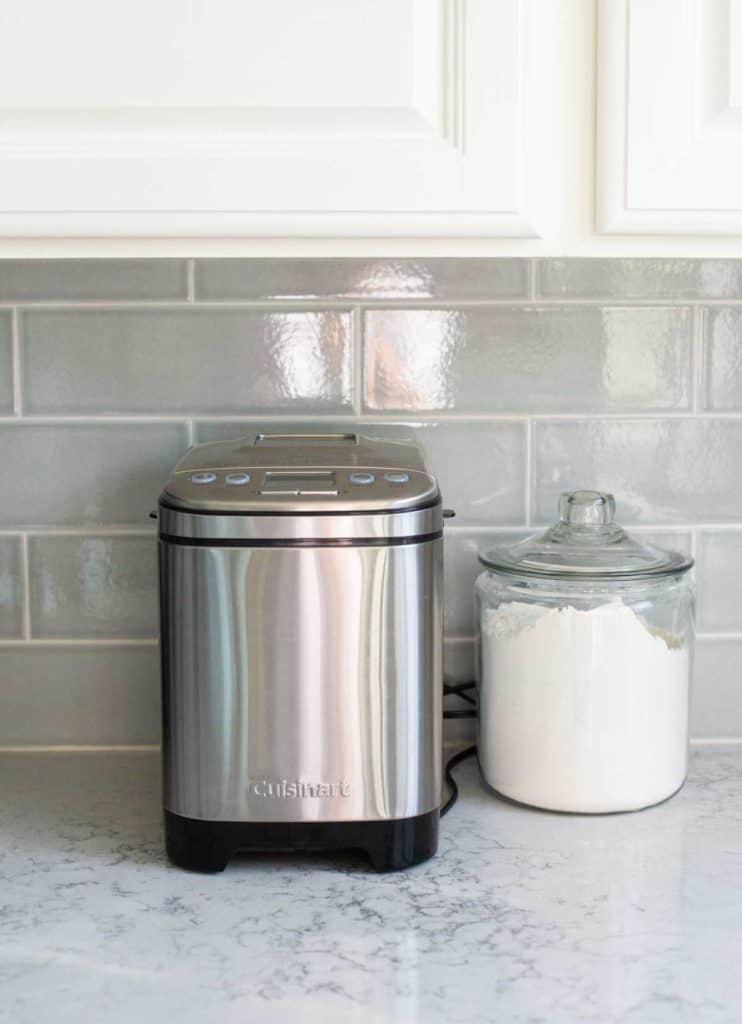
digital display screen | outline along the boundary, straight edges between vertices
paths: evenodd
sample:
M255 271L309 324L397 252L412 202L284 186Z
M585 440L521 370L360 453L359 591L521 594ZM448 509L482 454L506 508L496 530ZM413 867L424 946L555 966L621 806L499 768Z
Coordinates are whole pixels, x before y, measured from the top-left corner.
M266 472L264 482L264 489L272 489L284 491L301 491L311 489L332 489L336 488L335 475L334 471L318 471L305 473L289 472Z
M357 435L352 433L338 433L336 434L261 434L256 437L255 444L261 446L274 446L278 447L299 446L315 446L356 445L358 441Z

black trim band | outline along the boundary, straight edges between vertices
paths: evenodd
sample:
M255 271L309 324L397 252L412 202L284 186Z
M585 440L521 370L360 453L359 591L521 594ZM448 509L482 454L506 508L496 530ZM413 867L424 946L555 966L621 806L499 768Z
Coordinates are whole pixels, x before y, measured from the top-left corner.
M444 532L440 530L432 533L399 537L359 538L296 538L274 539L212 538L190 538L161 533L158 538L165 543L183 546L236 548L242 547L257 548L287 547L306 548L341 547L387 547L417 544L442 538Z
M175 505L160 496L158 503L161 507L180 514L199 516L203 515L228 516L291 516L297 518L309 516L397 515L435 508L441 504L440 494L435 500L407 507L397 508L369 509L337 510L322 510L302 509L301 511L291 510L235 510L227 508L218 510L208 509L193 509Z
M427 860L435 854L438 846L439 808L411 818L361 821L285 822L222 822L187 818L164 809L164 819L167 855L173 863L188 870L212 873L223 871L237 851L257 851L264 852L294 850L327 851L358 849L365 851L376 871L383 872L402 870Z

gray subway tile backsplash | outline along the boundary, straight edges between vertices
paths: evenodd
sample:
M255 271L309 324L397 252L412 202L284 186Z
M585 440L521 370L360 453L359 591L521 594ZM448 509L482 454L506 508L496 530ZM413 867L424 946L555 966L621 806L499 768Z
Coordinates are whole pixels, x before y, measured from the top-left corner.
M603 306L519 307L437 310L369 310L365 316L365 404L370 411L426 410L482 413L664 411L688 409L691 371L691 311L685 307L616 307Z
M407 259L225 259L197 260L195 272L196 298L211 301L282 299L427 299L454 300L506 298L526 298L528 287L528 261L524 259L474 259L468 260L440 258L423 260Z
M21 562L21 540L17 537L0 537L0 639L19 638L23 631L23 586Z
M38 260L0 260L0 302L56 302L186 300L188 293L187 261L180 259L114 259L104 260L66 259Z
M102 745L157 744L160 739L160 706L159 655L156 645L128 646L88 645L11 646L0 649L3 668L0 723L0 746L29 745Z
M714 420L697 418L659 419L628 419L544 420L534 423L533 476L535 518L539 523L554 520L559 492L584 487L611 491L617 495L617 514L627 523L662 524L708 522L732 523L739 521L742 504L742 420Z
M8 311L0 311L0 415L6 415L12 413L14 405L13 360L12 327L12 313Z
M742 307L718 307L706 309L704 317L703 388L702 402L706 409L723 412L732 411L742 411Z
M446 582L444 606L444 628L447 633L460 636L473 636L475 629L474 596L474 582L484 569L479 560L480 553L484 554L496 545L515 543L527 536L530 531L479 531L457 530L445 536L444 553L444 578Z
M691 735L698 738L739 738L742 734L742 684L739 667L742 662L742 639L735 637L706 639L702 637L697 641L696 648L692 693L691 724Z
M336 413L350 408L351 351L350 346L350 314L338 311L321 312L159 308L146 310L31 311L23 315L21 328L23 396L24 408L29 413L60 414L196 412L235 413L248 408L257 413L306 411Z
M727 259L666 259L632 258L624 259L570 258L566 259L545 259L537 261L537 295L550 298L662 300L726 299L742 298L742 261Z
M723 631L742 631L742 529L703 529L698 532L697 549L698 628L712 632Z
M172 466L188 447L186 428L176 423L71 423L41 424L27 422L0 425L0 446L3 456L0 472L0 527L121 525L144 527L149 526L148 513L154 508L164 480Z
M116 637L135 638L154 638L158 633L156 540L154 536L60 535L42 535L29 537L30 611L32 635L44 638Z
M699 640L692 725L695 736L742 736L738 663L742 655L742 319L742 260L197 259L194 264L195 295L189 295L187 260L0 261L0 656L4 669L0 698L0 743L151 743L159 738L155 540L149 516L169 470L191 443L261 431L353 430L420 441L440 481L445 504L458 514L445 529L445 669L455 679L474 672L472 583L480 571L476 553L505 539L514 540L555 518L558 493L577 486L614 490L620 520L660 545L697 554Z

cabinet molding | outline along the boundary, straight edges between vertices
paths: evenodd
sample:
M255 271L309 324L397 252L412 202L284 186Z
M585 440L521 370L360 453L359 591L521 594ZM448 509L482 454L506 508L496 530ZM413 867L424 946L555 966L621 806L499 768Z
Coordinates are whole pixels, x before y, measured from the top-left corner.
M599 0L597 133L597 227L604 233L742 235L742 0Z
M481 236L538 237L542 232L544 177L544 1L540 0L272 0L133 0L114 7L91 0L5 0L0 11L4 56L0 72L0 234L18 236Z

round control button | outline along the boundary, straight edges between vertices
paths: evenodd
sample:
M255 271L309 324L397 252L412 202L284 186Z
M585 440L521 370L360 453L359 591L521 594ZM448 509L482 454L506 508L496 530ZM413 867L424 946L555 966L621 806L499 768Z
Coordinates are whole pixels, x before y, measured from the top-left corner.
M236 473L230 473L225 476L225 482L229 485L244 485L250 482L251 476L246 473L238 472Z
M395 484L403 484L409 482L409 473L401 471L397 472L388 472L384 474L384 478L387 482Z
M375 479L375 474L368 472L353 472L349 474L349 479L352 484L361 485L368 485L374 483Z
M216 473L205 471L203 472L198 472L191 474L190 479L193 484L212 484L216 479Z

